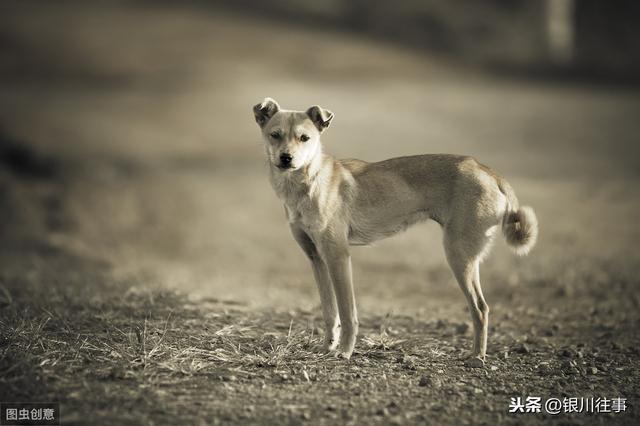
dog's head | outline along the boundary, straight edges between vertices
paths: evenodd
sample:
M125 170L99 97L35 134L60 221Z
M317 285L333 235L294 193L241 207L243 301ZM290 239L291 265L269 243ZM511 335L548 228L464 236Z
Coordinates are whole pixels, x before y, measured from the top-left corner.
M253 107L255 118L262 131L266 146L266 151L271 165L283 171L289 171L298 169L310 163L313 158L321 152L320 134L329 126L334 114L330 111L317 106L310 107L306 112L282 110L276 101L270 98L266 98L261 102Z

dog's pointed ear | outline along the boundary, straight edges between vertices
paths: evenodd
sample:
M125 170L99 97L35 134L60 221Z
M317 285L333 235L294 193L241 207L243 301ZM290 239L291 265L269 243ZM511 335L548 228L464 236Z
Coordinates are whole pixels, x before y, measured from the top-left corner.
M253 107L254 116L256 121L261 128L280 110L280 106L274 99L267 97L262 102L258 104Z
M333 112L322 108L320 106L314 105L307 110L306 113L319 131L321 132L329 126L334 116Z

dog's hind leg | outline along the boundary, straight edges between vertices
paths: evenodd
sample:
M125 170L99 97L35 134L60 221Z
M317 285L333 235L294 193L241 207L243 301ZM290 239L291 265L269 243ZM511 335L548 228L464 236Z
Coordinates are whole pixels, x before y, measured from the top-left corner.
M473 284L478 303L478 305L482 315L482 330L479 345L479 354L483 359L486 354L488 335L489 313L490 309L484 298L480 282L480 260L477 259L474 270L474 277Z
M489 308L485 300L480 287L479 272L479 264L483 253L492 239L485 234L453 227L448 227L445 231L444 242L446 257L456 279L467 301L473 325L474 339L472 355L467 362L471 365L479 366L483 364L486 352L489 312Z
M332 283L327 266L319 254L314 243L303 230L293 226L291 228L294 237L308 258L310 259L314 276L318 289L320 295L323 318L325 325L325 335L323 347L325 351L333 351L337 346L339 342L339 337L340 325L336 299Z

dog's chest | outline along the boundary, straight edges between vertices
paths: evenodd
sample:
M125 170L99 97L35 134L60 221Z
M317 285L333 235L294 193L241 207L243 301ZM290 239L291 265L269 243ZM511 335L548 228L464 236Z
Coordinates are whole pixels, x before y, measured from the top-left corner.
M317 234L326 229L330 221L334 221L341 216L335 214L340 211L340 195L337 186L329 185L331 173L322 173L314 179L304 182L288 179L281 179L278 175L272 176L272 184L279 198L283 201L288 221L303 229L310 234Z
M308 231L318 231L324 229L326 223L317 201L306 197L300 197L302 198L290 199L285 199L284 204L287 217L289 223L294 224Z

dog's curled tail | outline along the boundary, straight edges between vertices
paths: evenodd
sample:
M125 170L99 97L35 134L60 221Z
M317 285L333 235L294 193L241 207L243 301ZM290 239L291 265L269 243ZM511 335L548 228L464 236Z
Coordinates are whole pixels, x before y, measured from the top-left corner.
M518 256L526 256L535 245L538 237L538 222L534 210L528 206L519 206L517 198L513 190L506 180L501 179L498 184L501 191L507 198L508 202L508 206L503 217L502 230L507 242Z
M507 242L512 248L516 254L522 256L527 255L534 246L537 240L538 234L538 225L537 218L532 208L528 206L523 206L514 211L506 211L503 221L502 228Z

